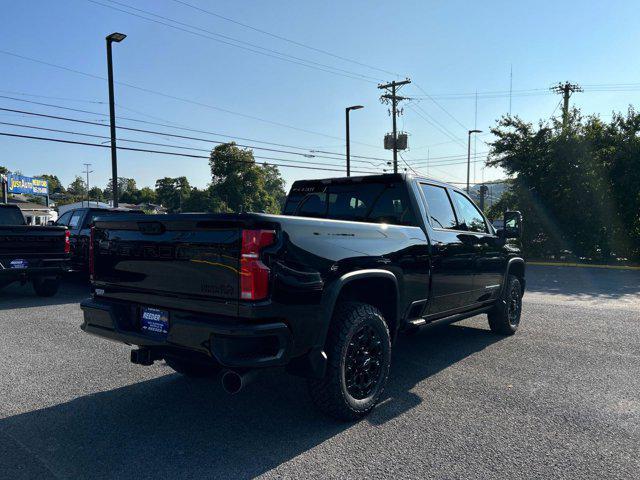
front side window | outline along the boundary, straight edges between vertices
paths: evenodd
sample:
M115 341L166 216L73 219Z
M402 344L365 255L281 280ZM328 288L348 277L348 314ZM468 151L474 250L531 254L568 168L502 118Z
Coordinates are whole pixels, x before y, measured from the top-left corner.
M487 233L487 227L483 217L478 208L465 196L459 192L455 191L454 196L456 206L460 216L460 229L470 231Z
M72 215L68 225L71 228L75 228L79 225L80 219L82 215L82 211L76 211Z
M434 228L453 229L457 229L457 222L452 204L445 188L438 186L426 184L420 184L426 200L429 219L430 223Z
M72 214L72 212L66 212L56 221L56 225L58 225L67 226Z

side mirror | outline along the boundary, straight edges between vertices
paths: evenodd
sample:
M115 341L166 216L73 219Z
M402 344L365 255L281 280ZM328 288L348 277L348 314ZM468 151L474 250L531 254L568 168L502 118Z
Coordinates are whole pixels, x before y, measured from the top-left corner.
M520 238L522 235L522 231L523 227L522 222L522 216L521 212L517 211L508 211L504 213L504 221L502 233L502 238Z
M47 223L48 226L55 226L56 224L56 222L52 220L49 220Z

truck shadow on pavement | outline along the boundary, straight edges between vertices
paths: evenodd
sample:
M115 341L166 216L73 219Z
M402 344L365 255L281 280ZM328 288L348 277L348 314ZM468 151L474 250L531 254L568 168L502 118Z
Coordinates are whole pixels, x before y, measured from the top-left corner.
M218 379L196 381L172 374L109 391L84 396L62 404L0 420L0 471L9 478L182 478L251 478L275 468L350 428L368 428L368 424L380 425L406 412L427 399L412 391L413 387L446 368L502 339L487 330L451 324L400 338L388 386L380 406L365 420L357 424L339 423L318 413L309 400L304 380L277 371L264 373L238 395L229 396L222 392Z
M90 292L88 278L76 275L70 275L64 277L57 295L50 297L40 297L35 294L31 284L20 285L19 283L14 283L0 289L0 311L8 309L39 307L53 305L76 304L88 297Z

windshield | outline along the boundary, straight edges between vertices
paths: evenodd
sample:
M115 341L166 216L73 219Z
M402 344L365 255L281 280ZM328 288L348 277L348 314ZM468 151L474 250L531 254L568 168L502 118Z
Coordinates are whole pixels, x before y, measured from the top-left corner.
M0 208L0 225L25 225L25 220L19 208L8 207L4 208Z

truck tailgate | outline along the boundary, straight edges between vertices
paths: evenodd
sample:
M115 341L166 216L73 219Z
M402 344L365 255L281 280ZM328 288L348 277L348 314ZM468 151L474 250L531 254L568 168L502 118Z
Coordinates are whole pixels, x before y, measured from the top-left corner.
M239 295L239 270L241 239L241 226L224 220L217 221L202 215L157 215L144 218L129 216L111 220L96 220L93 245L94 257L94 285L103 296L156 306L180 307L194 311L203 311L225 315L236 315Z
M59 255L65 253L65 234L66 228L55 226L50 227L40 226L0 226L0 255L19 255L24 256L32 255L45 256L51 254Z

